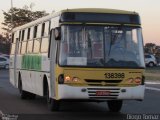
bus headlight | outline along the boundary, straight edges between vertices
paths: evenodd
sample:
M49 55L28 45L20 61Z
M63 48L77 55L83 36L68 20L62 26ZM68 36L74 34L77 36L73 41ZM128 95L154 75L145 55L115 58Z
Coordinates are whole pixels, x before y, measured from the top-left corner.
M81 80L77 77L73 77L67 76L64 78L64 82L68 83L75 82L75 83L80 81Z

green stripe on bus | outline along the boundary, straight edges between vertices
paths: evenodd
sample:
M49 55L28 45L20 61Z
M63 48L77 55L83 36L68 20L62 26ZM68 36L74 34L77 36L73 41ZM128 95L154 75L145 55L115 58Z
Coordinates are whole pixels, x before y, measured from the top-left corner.
M26 55L22 56L22 69L26 69L37 70L41 70L41 60L42 62L41 58L42 60L41 56L37 55Z

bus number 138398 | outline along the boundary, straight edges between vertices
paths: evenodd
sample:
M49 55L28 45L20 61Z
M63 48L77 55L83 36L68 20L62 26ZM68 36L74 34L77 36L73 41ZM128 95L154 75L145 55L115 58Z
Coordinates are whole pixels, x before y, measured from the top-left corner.
M123 73L105 73L104 76L105 74L105 78L125 78L125 74Z

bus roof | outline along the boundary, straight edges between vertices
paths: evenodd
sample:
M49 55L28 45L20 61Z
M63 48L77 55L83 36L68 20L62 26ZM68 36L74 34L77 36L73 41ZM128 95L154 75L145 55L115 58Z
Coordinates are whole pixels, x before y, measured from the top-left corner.
M121 10L113 9L99 8L78 8L76 9L67 9L60 11L63 12L81 12L96 13L109 13L124 14L131 14L136 15L139 13L129 11Z
M51 14L44 17L40 18L36 20L23 25L15 28L11 31L14 32L15 32L15 31L24 29L24 28L39 24L40 23L48 20L55 17L60 15L65 12L77 12L92 13L103 13L118 14L127 14L134 15L138 15L138 13L129 11L121 10L112 9L100 8L78 8L74 9L65 9L58 12L52 13Z

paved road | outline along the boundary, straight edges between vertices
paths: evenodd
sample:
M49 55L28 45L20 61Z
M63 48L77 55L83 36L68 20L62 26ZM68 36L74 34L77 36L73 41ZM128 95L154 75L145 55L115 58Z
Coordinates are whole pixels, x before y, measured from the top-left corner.
M113 119L113 120L120 119L126 120L127 118L127 114L144 114L148 113L149 114L153 113L156 114L160 113L160 91L156 90L146 89L146 92L144 101L140 102L141 101L125 101L123 105L123 107L120 113L110 113L107 106L105 102L101 103L78 102L64 102L61 104L60 111L58 112L50 112L47 108L46 102L45 101L42 97L38 97L34 100L22 100L20 99L18 90L13 87L9 82L8 70L0 70L0 111L1 111L5 114L14 114L16 115L20 113L19 118L28 120L36 117L36 119L43 120L49 119L62 120L69 120L67 119L74 120L91 120L89 119L96 120L106 120L106 118ZM160 84L152 84L151 83L147 84L148 89L149 88L155 88L160 89ZM160 115L159 118L160 120Z

